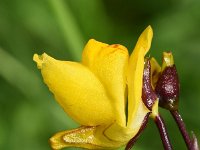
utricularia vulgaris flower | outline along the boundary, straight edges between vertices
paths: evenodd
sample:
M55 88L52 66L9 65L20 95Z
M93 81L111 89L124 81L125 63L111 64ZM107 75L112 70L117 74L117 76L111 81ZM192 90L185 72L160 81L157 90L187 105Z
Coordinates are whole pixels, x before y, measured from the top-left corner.
M56 60L45 53L40 56L35 54L33 58L41 72L45 82L57 101L68 115L81 125L81 127L76 129L64 131L55 134L50 140L51 147L54 149L61 149L65 147L80 147L90 149L114 149L127 144L126 149L130 149L145 127L149 116L153 118L159 127L163 122L158 112L158 104L159 98L155 92L155 88L161 73L160 67L153 57L145 59L145 55L149 51L153 34L152 28L149 25L140 36L132 53L130 56L126 47L118 44L109 45L92 39L87 43L83 51L81 62L76 62ZM165 139L163 142L164 146L170 149L171 146L164 126L160 131L161 137Z

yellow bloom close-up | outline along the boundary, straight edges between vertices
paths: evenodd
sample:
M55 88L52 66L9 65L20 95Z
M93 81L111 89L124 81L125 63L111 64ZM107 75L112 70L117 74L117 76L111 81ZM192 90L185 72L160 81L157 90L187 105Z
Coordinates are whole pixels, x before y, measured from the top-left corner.
M104 43L99 42L93 39L90 39L83 50L81 62L76 62L56 60L45 53L40 56L40 55L35 54L33 58L41 72L45 83L46 83L49 89L54 95L56 100L62 107L67 114L74 120L82 126L76 129L59 132L49 139L52 149L61 149L65 147L79 147L91 149L114 149L124 145L139 132L145 117L151 112L154 117L158 112L158 102L156 101L153 105L152 110L148 109L142 100L142 94L143 76L145 57L150 48L153 35L152 27L148 26L140 36L133 51L130 56L126 47L118 44L109 45Z

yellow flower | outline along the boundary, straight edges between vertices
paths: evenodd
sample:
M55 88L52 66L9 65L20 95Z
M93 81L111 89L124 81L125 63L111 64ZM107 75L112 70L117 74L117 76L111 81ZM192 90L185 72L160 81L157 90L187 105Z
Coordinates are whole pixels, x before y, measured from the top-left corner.
M111 149L119 147L125 144L133 137L137 134L145 117L150 111L142 101L141 97L142 93L142 84L144 65L144 57L150 48L153 33L152 29L149 25L143 32L139 38L133 52L129 57L128 51L124 46L116 44L112 45L105 44L92 39L87 43L83 51L82 58L82 62L61 61L53 58L44 53L40 56L35 54L33 58L41 72L45 82L57 101L63 108L67 114L77 122L82 125L80 128L72 130L63 131L56 134L49 140L53 149L61 149L65 147L79 147L91 149ZM157 102L153 108L154 113L157 113Z

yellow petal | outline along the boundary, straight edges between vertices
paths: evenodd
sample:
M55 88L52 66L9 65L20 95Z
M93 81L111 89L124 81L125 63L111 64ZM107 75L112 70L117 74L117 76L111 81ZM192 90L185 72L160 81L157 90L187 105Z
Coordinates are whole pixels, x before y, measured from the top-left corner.
M153 88L155 88L157 82L161 72L161 68L159 64L158 63L155 58L152 57L150 61L151 65L151 79Z
M89 67L90 69L97 77L102 83L105 88L107 93L112 101L112 105L113 105L116 117L117 123L121 125L121 126L125 126L126 124L125 107L125 100L126 94L125 96L126 82L126 72L128 61L128 51L124 46L116 44L112 45L110 45L96 41L93 39L89 40L89 41L84 49L82 57L83 57L82 62L84 65Z
M121 126L117 123L115 123L111 124L109 127L108 126L104 132L104 134L109 140L122 143L123 144L129 143L128 142L129 140L136 135L138 131L138 126L140 129L141 123L140 125L135 127L135 125L133 128L129 128Z
M115 148L122 146L121 142L119 142L113 141L107 138L103 133L106 128L104 127L88 127L84 126L77 129L76 129L65 131L60 132L56 134L52 137L50 139L50 143L52 148L56 150L58 150L67 147L78 147L90 149L103 149L103 150L107 149L111 149Z
M95 127L82 127L77 129L71 130L63 131L56 134L54 136L50 138L50 142L52 149L58 150L67 147L80 147L90 149L98 149L103 148L99 145L96 144L98 143L95 143L94 133L95 129Z
M55 97L58 102L64 109L74 120L83 125L91 126L95 126L101 124L112 122L114 119L112 106L106 94L106 91L101 83L96 77L88 68L81 64L73 62L65 61L60 61L53 58L44 53L41 57L35 54L33 59L37 62L38 67L41 71L44 81L47 85L52 93L53 93Z
M136 128L139 124L140 127L145 116L149 111L145 106L142 101L141 99L142 91L142 84L144 65L144 57L145 55L148 51L151 45L151 41L153 36L153 32L151 27L149 25L143 32L140 36L133 51L133 52L130 57L129 62L127 77L128 85L128 127L132 127ZM139 131L139 126L138 129Z
M162 71L164 71L166 67L170 66L170 67L174 65L174 61L173 56L171 52L163 52L163 56L162 69L161 67Z
M159 115L158 111L158 107L159 99L157 99L154 103L152 108L152 112L150 116L154 119Z
M101 50L102 49L108 46L108 44L96 41L97 40L91 39L90 39L86 45L83 51L82 56L82 63L87 66L89 66L89 67L93 65L94 62Z

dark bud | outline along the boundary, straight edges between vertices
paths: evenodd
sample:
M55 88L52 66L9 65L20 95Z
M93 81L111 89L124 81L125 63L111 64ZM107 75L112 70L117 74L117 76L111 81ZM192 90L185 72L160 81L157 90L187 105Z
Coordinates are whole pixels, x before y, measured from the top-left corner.
M157 97L152 87L151 78L151 64L149 59L146 59L144 67L143 78L142 96L143 103L144 103L146 107L150 110L152 110L152 107L154 103L157 98Z
M174 62L173 57L171 52L166 53L165 51L163 54L163 57L162 72L159 78L155 89L156 93L159 98L159 106L160 106L167 109L171 111L176 110L178 109L178 105L179 93L180 88L178 76L176 68L174 64Z

